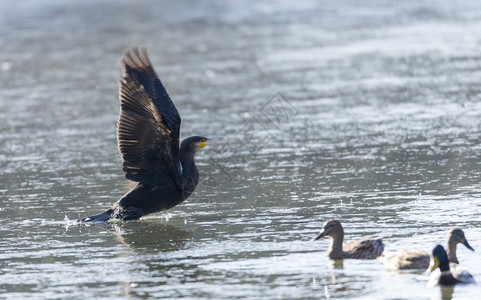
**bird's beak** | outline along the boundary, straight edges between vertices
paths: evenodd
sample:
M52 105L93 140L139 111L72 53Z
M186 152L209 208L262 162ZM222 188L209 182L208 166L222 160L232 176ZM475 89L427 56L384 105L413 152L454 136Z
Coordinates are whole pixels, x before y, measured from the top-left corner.
M321 239L325 237L326 231L324 230L322 231L318 234L318 235L314 237L311 241L315 241Z
M469 244L467 240L465 240L463 244L464 245L469 249L473 251L475 251Z
M439 259L437 257L433 257L431 256L430 264L428 269L432 272L439 266Z
M201 149L210 144L211 144L223 141L224 139L223 137L219 137L217 138L209 138L205 141L200 143L200 147Z

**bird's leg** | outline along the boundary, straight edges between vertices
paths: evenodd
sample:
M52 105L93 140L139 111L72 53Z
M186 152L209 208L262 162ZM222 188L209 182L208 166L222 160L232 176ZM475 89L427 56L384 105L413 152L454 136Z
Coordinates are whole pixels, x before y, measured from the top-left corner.
M141 208L131 206L127 206L129 207L117 209L115 210L113 218L117 218L123 220L136 220L141 218L143 214L143 212Z

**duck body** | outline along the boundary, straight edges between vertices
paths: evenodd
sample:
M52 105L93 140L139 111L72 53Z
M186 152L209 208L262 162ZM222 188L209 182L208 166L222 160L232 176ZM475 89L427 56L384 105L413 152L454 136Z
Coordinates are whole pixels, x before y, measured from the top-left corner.
M364 238L366 239L361 239L347 242L343 243L344 258L365 259L374 259L382 254L384 250L384 244L381 238Z
M430 258L429 252L424 251L404 250L397 250L399 251L389 253L385 253L379 258L385 265L386 269L391 270L400 270L417 269L421 269L425 270L429 266Z
M463 281L455 277L450 271L441 272L438 270L430 274L427 286L430 287L437 286L435 285L449 286L457 284L463 283Z

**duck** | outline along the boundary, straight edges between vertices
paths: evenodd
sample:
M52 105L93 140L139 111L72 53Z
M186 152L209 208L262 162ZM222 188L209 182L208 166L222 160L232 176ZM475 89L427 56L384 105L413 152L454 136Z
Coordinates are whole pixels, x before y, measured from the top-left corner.
M445 286L449 286L457 284L475 284L475 281L472 275L467 271L459 272L455 269L456 270L451 269L447 253L443 246L438 244L433 248L429 268L431 272L428 281L427 286L432 287L438 285ZM437 270L439 267L439 271Z
M343 243L344 235L344 231L340 222L331 218L323 224L323 228L321 232L310 241L316 241L326 237L327 236L331 237L331 243L327 252L327 256L331 259L342 259L346 258L357 259L375 259L383 253L384 249L384 244L381 237L360 239Z
M391 271L420 269L425 270L429 267L430 259L430 254L428 251L408 250L399 250L395 252L385 253L378 259L383 262L386 268ZM447 251L448 259L451 264L451 268L459 268L460 273L463 269L459 266L459 262L456 255L457 245L459 243L463 244L467 248L474 251L468 242L463 231L459 227L454 227L449 230L447 234Z

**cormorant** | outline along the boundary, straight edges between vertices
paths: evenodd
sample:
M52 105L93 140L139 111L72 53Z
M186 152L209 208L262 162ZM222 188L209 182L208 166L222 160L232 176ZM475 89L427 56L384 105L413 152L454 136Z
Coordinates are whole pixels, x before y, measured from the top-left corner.
M211 139L199 136L194 136L184 139L179 147L179 135L181 119L175 106L155 72L150 61L145 47L133 47L124 51L120 61L122 69L122 79L118 80L119 84L119 95L121 107L117 128L117 139L126 178L139 183L133 189L128 192L109 209L100 214L81 219L82 222L105 221L111 219L134 220L143 216L171 208L181 203L191 195L198 183L199 175L194 159L195 153L207 145L224 139L218 138Z

